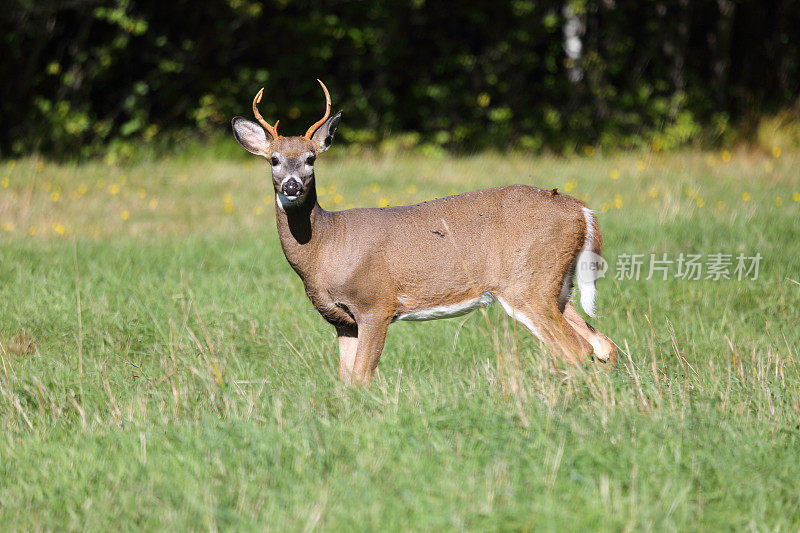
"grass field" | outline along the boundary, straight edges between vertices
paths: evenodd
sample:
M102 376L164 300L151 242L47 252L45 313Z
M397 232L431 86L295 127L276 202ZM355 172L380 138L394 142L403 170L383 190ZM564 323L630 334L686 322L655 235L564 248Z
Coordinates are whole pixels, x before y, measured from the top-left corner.
M536 340L494 308L461 319L392 325L375 383L353 391L337 382L335 333L314 311L279 248L266 165L256 158L223 160L206 153L111 167L101 163L62 165L30 158L0 164L0 529L114 529L375 530L379 529L710 530L798 531L800 519L800 154L682 153L559 158L491 155L446 159L368 155L349 157L335 147L316 164L322 205L328 209L407 203L499 184L526 183L572 193L597 210L612 270L599 286L597 327L621 346L619 367L608 374L593 366L569 368L552 359ZM762 255L758 280L686 280L670 275L638 280L614 279L615 257L637 254L728 254Z

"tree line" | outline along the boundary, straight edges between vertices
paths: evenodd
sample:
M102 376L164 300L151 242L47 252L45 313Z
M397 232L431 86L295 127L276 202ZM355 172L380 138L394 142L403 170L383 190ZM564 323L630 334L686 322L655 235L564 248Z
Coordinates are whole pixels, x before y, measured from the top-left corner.
M0 77L0 149L4 155L35 150L56 155L90 154L115 144L170 143L192 136L214 135L227 129L232 115L249 115L253 95L263 86L262 114L269 120L281 119L281 132L299 134L320 115L324 100L315 79L321 78L332 92L335 107L345 109L340 136L350 143L397 142L460 150L503 148L570 150L587 145L615 147L648 146L668 148L699 141L714 143L732 134L746 135L759 116L797 106L800 3L789 0L599 0L450 2L426 0L351 1L148 0L10 0L0 12Z

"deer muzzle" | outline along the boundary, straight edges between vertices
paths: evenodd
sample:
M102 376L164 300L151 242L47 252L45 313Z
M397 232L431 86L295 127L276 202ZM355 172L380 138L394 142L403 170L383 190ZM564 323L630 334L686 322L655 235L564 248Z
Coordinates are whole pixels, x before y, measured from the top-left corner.
M302 183L298 180L294 178L287 179L282 185L281 191L285 196L290 197L295 197L299 196L302 191Z

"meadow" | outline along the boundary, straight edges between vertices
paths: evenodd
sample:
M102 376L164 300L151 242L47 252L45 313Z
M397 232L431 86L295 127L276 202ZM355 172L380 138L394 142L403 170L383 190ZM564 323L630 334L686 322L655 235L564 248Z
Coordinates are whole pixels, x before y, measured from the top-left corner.
M598 214L610 269L599 285L597 327L620 346L619 365L608 373L594 364L570 368L549 355L535 339L496 308L455 319L392 325L374 384L353 390L338 382L335 332L313 311L300 282L281 254L274 224L273 195L263 160L199 152L112 165L101 161L58 163L34 157L0 161L0 530L221 529L252 530L707 530L798 531L800 518L800 153L746 151L602 154L591 149L567 158L490 153L458 158L351 152L335 147L316 163L320 204L329 209L411 203L477 188L516 183L555 188L585 200ZM681 254L730 254L730 275L683 279L676 264L647 280L650 254L675 261ZM646 256L640 279L617 276L619 257ZM758 275L736 279L737 255L761 256Z

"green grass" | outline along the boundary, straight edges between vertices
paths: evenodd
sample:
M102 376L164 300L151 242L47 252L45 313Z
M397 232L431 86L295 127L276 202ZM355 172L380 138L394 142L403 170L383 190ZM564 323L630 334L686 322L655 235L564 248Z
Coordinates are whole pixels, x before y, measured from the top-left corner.
M800 526L800 213L800 155L714 154L693 152L562 159L491 155L445 160L370 155L348 158L334 149L317 163L322 204L329 208L405 203L488 186L522 182L572 193L597 210L609 260L623 253L762 253L758 280L601 280L596 325L623 348L618 368L608 374L594 367L568 368L546 353L537 341L494 308L461 319L392 325L376 381L367 389L349 390L337 381L334 331L313 310L298 279L283 258L276 235L270 186L261 160L216 160L212 154L141 162L134 166L57 165L32 159L0 162L0 473L0 529L350 529L739 530L797 530Z

